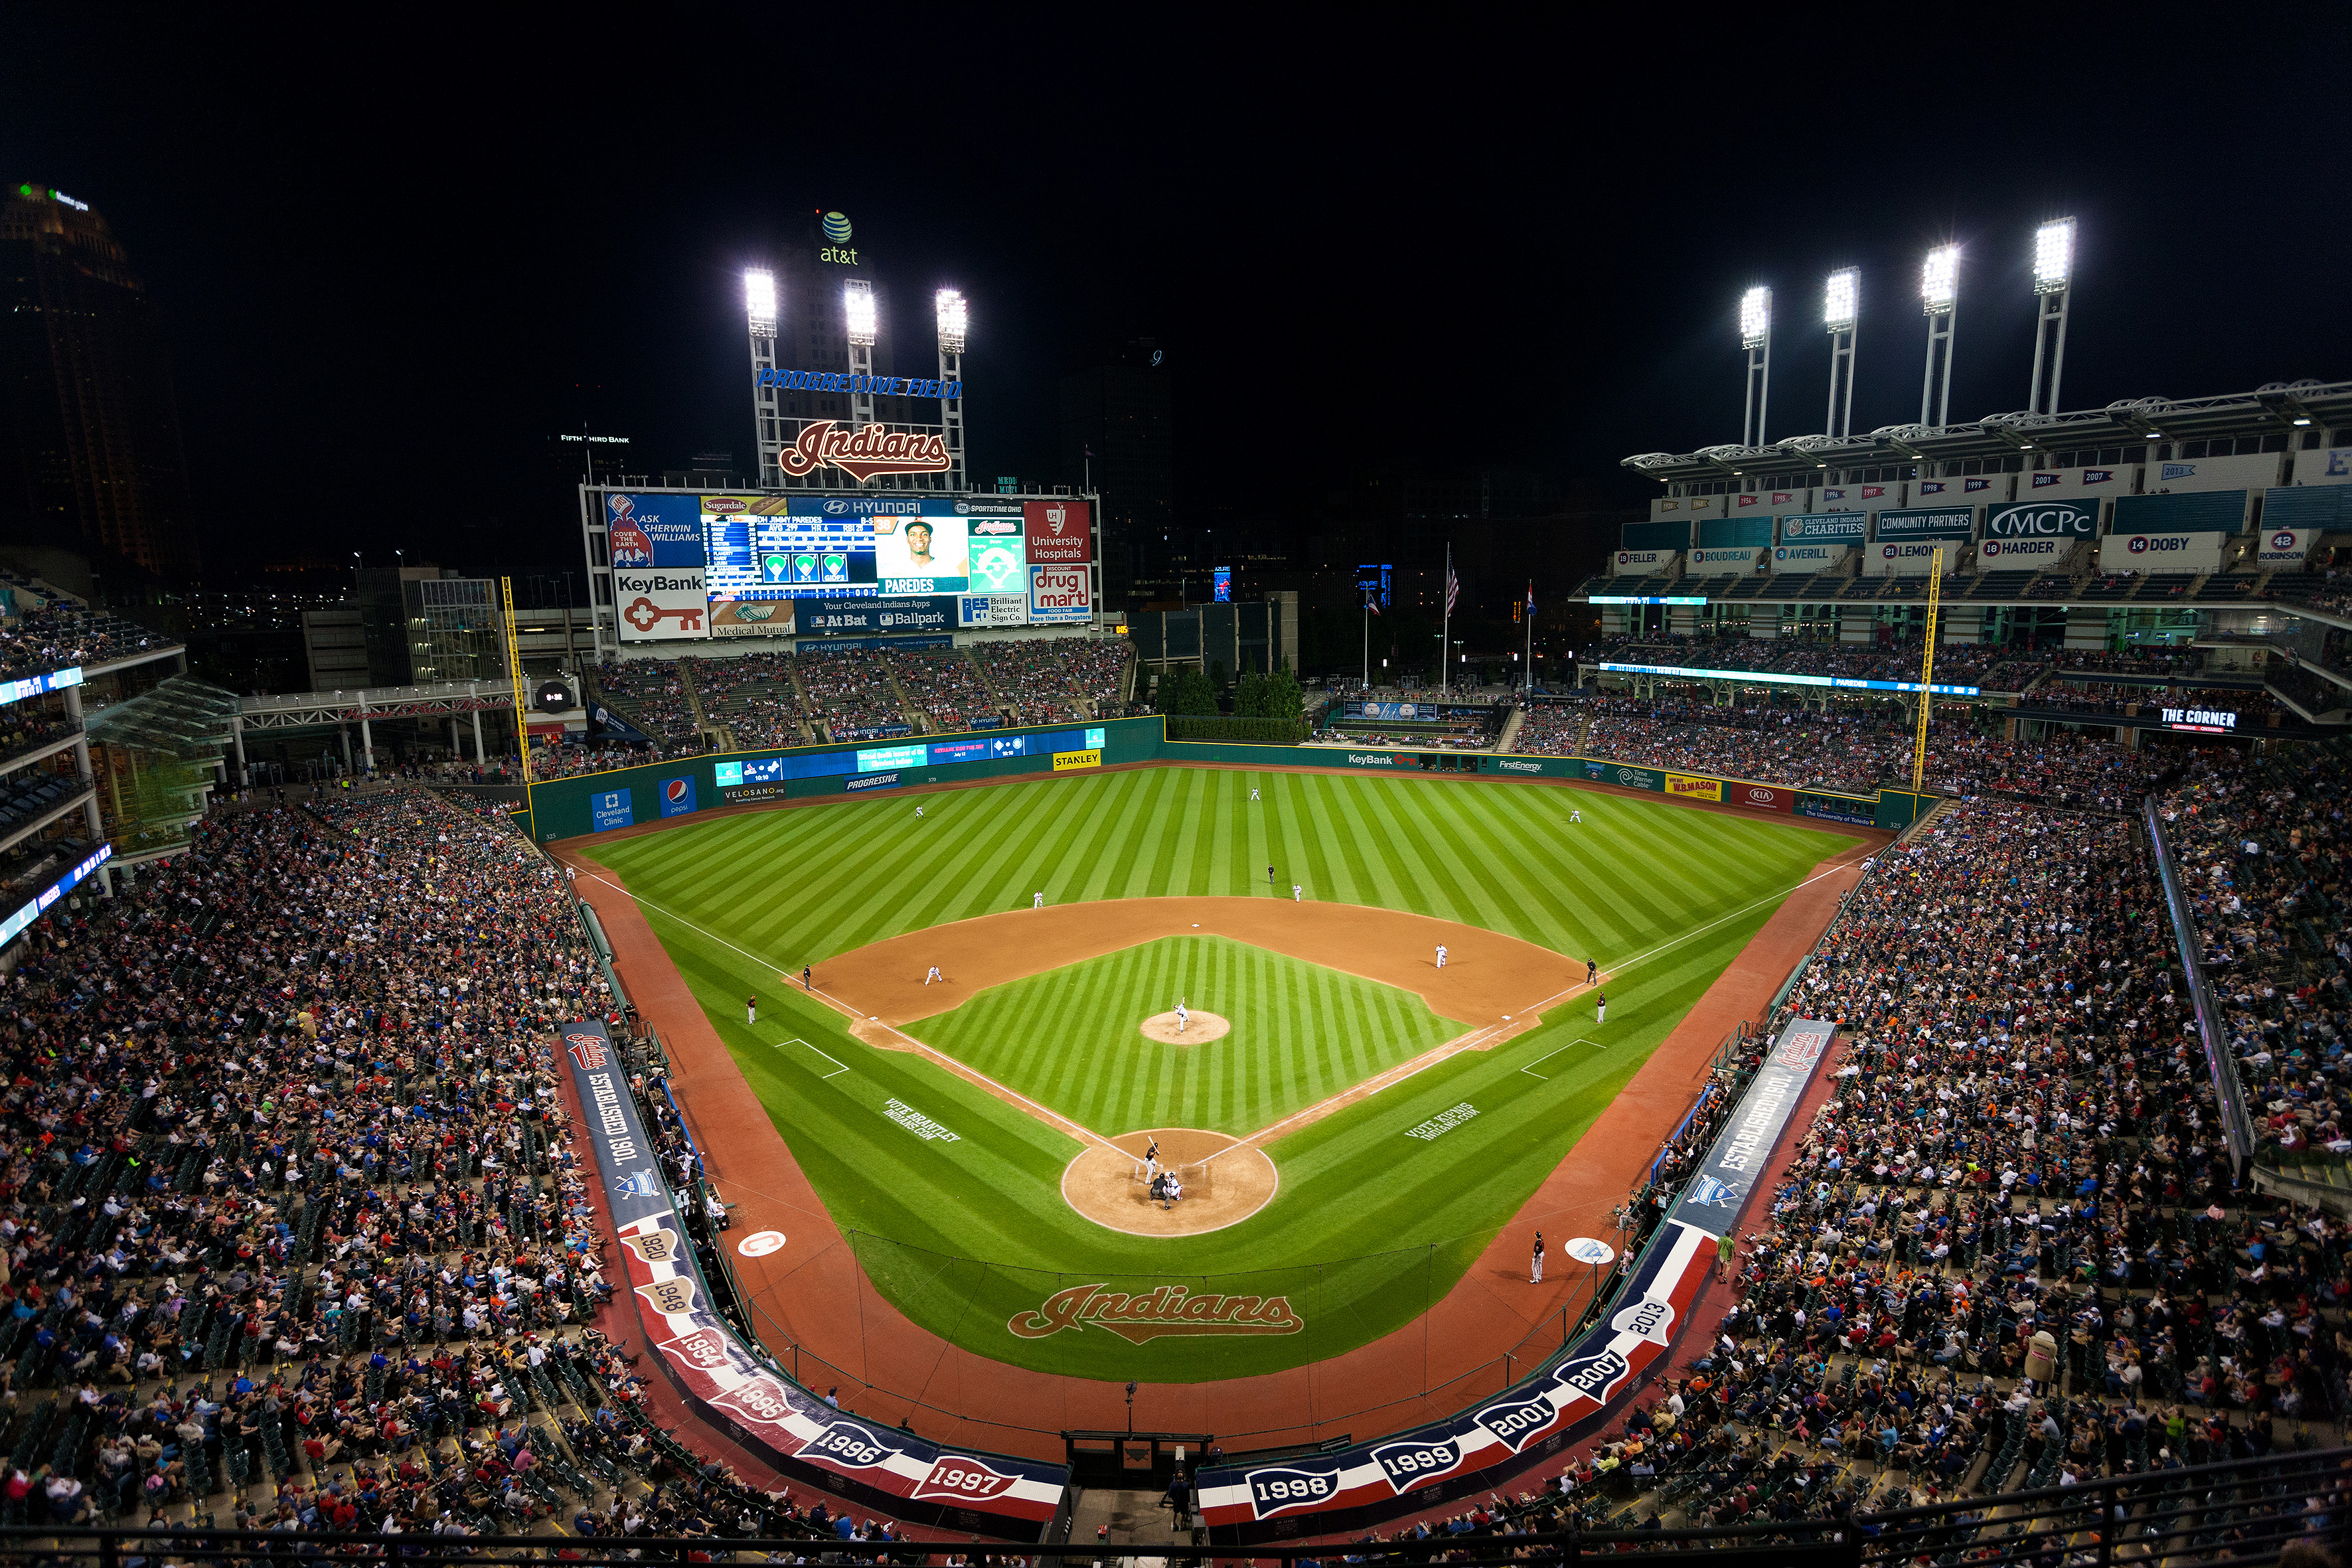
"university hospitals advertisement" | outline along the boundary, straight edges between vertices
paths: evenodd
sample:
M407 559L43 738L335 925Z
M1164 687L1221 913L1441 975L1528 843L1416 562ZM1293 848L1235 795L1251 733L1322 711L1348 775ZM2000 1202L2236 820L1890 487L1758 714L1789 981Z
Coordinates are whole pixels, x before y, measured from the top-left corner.
M615 570L612 573L618 635L624 643L708 638L709 603L704 570L698 568L667 570Z
M1091 620L1093 613L1090 586L1090 567L1083 565L1030 567L1029 615L1033 625L1085 623Z
M1343 1531L1495 1488L1517 1471L1598 1431L1672 1354L1711 1273L1718 1238L1732 1233L1832 1040L1833 1023L1798 1019L1787 1027L1678 1202L1631 1267L1607 1315L1529 1377L1446 1420L1334 1453L1307 1453L1255 1466L1203 1467L1197 1478L1197 1498L1213 1545L1227 1546Z
M1023 502L1028 563L1032 565L1069 565L1092 562L1090 506L1087 503L1055 500Z
M2104 572L2127 572L2186 574L2212 572L2221 569L2222 549L2229 536L2213 531L2189 532L2115 534L2099 541L2099 569Z
M700 497L690 495L650 495L610 493L604 497L610 564L615 568L702 568L705 564Z
M1069 1473L1063 1466L935 1445L906 1429L846 1415L757 1359L714 1308L632 1094L625 1065L602 1022L583 1019L563 1027L565 1055L622 1252L623 1300L633 1307L664 1375L699 1411L798 1480L912 1521L1024 1541L1040 1540L1063 1502Z

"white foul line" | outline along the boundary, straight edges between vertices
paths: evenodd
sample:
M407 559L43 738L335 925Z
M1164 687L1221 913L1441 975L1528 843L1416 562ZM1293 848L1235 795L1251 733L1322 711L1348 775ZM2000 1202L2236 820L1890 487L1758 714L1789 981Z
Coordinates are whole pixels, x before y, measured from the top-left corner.
M1549 1075L1536 1074L1532 1072L1532 1067L1549 1059L1552 1057L1580 1044L1592 1043L1599 1049L1606 1051L1606 1047L1587 1037L1569 1042L1523 1066L1519 1070L1540 1080L1549 1081Z
M795 1038L789 1040L777 1042L775 1047L781 1049L792 1045L801 1045L834 1065L837 1071L821 1076L820 1081L825 1081L831 1078L850 1071L849 1068L803 1039Z

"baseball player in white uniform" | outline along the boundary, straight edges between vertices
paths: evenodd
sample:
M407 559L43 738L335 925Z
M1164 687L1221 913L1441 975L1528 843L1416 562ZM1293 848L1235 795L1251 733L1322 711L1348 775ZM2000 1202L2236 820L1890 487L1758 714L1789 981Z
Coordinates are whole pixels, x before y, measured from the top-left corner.
M1186 1031L1189 1022L1189 1011L1183 1000L1180 999L1175 1010L1180 1034Z
M1044 906L1044 893L1040 891L1033 896L1033 909L1041 910Z
M943 976L938 965L929 967L924 983L927 986L935 982L943 983Z
M1303 892L1302 886L1298 884L1294 884L1294 902L1303 902Z
M1570 824L1581 824L1580 808L1572 808L1570 819Z
M1250 793L1250 800L1255 803L1259 801L1260 798L1258 787L1253 786Z
M1435 967L1441 970L1444 967L1447 962L1448 954L1446 947L1443 944L1439 944L1435 950Z

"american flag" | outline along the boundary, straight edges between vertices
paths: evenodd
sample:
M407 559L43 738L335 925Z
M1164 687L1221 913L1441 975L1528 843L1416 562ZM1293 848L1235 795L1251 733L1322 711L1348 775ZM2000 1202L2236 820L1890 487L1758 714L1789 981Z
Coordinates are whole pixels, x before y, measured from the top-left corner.
M1372 614L1381 614L1376 593L1372 590L1367 589L1363 591L1363 608Z
M1449 564L1447 570L1444 605L1446 615L1450 616L1458 600L1459 589L1458 579Z

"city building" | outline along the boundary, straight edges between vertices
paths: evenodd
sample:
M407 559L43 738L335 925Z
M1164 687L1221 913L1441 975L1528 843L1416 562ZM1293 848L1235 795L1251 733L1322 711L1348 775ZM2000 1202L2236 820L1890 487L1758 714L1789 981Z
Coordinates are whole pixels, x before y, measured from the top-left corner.
M1174 506L1173 387L1163 352L1153 339L1138 339L1062 377L1060 391L1060 451L1064 482L1100 493L1105 599L1114 608L1149 600L1183 599L1186 571L1202 575L1192 542L1179 533Z
M310 690L327 691L429 685L451 681L504 681L507 678L499 584L494 579L466 577L453 570L426 565L357 569L353 605L304 611L302 624Z
M85 203L40 184L24 184L0 207L0 532L117 556L158 577L184 580L197 569L197 552L184 454L173 384L151 300L106 222Z

